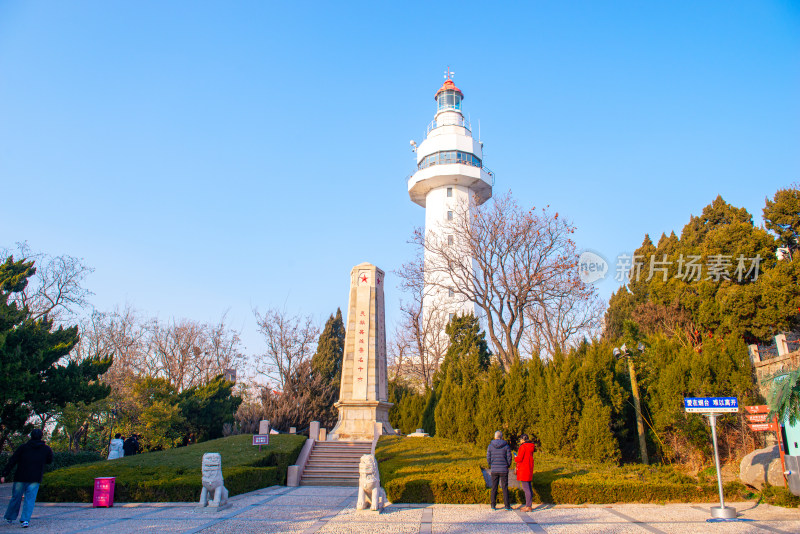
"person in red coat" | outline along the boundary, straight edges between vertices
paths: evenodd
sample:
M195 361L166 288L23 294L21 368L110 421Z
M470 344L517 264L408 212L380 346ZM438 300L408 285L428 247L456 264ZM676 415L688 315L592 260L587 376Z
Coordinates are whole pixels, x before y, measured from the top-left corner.
M520 438L521 443L516 458L516 478L520 483L525 494L526 502L524 507L520 508L520 511L528 512L532 511L532 489L531 485L534 466L534 460L533 455L535 451L535 445L530 440L527 434L522 434Z

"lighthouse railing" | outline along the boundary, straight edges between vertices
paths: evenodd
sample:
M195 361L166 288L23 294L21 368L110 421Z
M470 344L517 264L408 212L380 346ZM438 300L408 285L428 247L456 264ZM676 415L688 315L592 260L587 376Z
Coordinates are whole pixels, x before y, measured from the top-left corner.
M481 169L489 175L491 179L491 185L494 186L495 184L495 176L493 172L488 168L486 166L482 166Z
M471 132L471 125L469 121L462 116L454 117L450 116L439 120L434 119L428 126L426 130L426 136L434 129L439 127L446 126L460 126L466 129Z

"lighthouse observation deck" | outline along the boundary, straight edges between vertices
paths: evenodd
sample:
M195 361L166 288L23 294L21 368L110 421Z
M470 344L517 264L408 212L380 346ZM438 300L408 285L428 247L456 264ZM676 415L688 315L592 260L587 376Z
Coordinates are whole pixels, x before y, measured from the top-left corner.
M464 94L455 85L449 76L436 94L437 109L434 119L426 128L426 139L416 148L417 160L417 170L407 181L410 199L419 205L427 208L429 194L438 188L450 186L461 187L467 192L468 197L479 205L491 198L495 175L483 165L482 142L473 138L470 123L463 115L461 109Z

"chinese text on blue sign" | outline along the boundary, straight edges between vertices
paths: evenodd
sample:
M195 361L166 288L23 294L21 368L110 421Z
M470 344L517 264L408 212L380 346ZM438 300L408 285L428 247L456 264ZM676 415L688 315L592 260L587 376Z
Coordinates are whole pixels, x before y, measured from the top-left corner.
M721 413L738 412L738 399L735 397L689 397L684 399L685 411L691 413Z

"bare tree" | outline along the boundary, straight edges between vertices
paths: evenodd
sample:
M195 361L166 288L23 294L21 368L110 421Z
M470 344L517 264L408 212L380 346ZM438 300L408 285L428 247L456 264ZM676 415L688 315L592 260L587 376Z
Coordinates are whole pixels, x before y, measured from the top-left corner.
M519 357L519 347L528 322L527 308L542 305L542 299L578 290L573 279L565 274L577 266L574 242L569 238L574 231L572 224L545 210L522 210L509 193L491 203L472 207L471 215L467 205L455 208L453 220L448 222L443 232L416 230L413 241L425 251L425 282L442 290L452 289L477 306L482 312L495 353L506 371Z
M414 261L403 265L396 273L400 282L400 289L408 295L409 299L400 302L401 319L394 336L391 347L395 361L396 378L400 377L428 388L432 387L435 374L438 370L447 348L449 341L444 333L447 320L447 313L436 300L431 299L426 307L422 304L432 286L425 284L423 260L419 255Z
M211 325L186 319L173 320L165 324L153 319L146 325L148 346L145 359L149 370L155 371L155 376L163 376L180 391L207 382L212 378L230 368L236 369L244 363L244 356L240 351L240 337L237 331L227 328L225 324L225 314L218 323Z
M124 308L106 312L94 311L80 326L81 334L79 343L69 357L79 361L97 354L111 354L114 358L113 366L103 376L103 380L117 390L132 375L146 375L148 371L146 356L148 347L147 334L135 310L127 304Z
M527 321L530 325L523 338L523 345L528 353L551 358L558 351L565 352L585 338L592 338L599 332L605 307L603 302L597 295L593 287L587 286L577 280L562 285L573 290L547 295L540 295L536 304L526 309ZM577 278L577 270L566 274Z
M257 363L256 367L257 371L282 389L300 366L314 354L319 334L319 328L315 325L311 316L304 317L291 315L285 310L270 308L263 315L254 310L259 330L264 337L267 347L262 361Z
M141 318L133 308L127 306L123 309L105 313L96 311L81 325L81 340L71 357L77 360L95 354L114 354L114 364L102 378L118 392L125 390L132 376L164 377L179 391L206 382L228 369L242 369L247 360L242 352L239 332L226 326L226 315L222 316L217 324L207 324L187 319L173 320L164 323L154 318L148 319Z
M205 347L204 330L203 325L186 319L178 321L173 320L165 324L153 319L147 326L149 344L146 359L150 369L156 370L157 375L165 377L179 392L200 382L204 375L204 361L203 354Z
M226 326L227 313L225 313L216 325L206 325L207 338L205 354L206 358L205 373L207 381L228 368L240 370L246 358L241 351L241 340L239 332Z
M83 260L68 255L54 256L32 251L27 242L16 243L16 250L3 249L0 253L3 261L10 256L20 259L34 260L35 273L27 287L21 292L12 296L21 305L28 306L34 320L46 315L58 324L74 321L76 316L89 306L88 299L93 293L83 286L85 278L95 270L84 264Z

